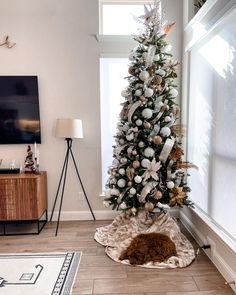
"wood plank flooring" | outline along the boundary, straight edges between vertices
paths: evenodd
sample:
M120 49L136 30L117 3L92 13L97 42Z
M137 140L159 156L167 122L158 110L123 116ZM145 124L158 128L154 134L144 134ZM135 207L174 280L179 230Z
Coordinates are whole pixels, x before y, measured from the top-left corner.
M85 294L124 295L210 295L229 295L234 293L230 287L224 284L225 281L211 262L202 251L199 258L188 267L183 269L150 269L128 266L117 263L107 257L104 251L104 247L93 240L94 234L96 228L110 223L110 221L71 221L69 222L61 222L58 235L59 236L55 237L55 222L48 223L40 235L8 236L0 237L0 253L35 252L77 251L83 252L79 269L73 291L73 295ZM183 233L188 237L196 250L198 245L184 228L180 225Z

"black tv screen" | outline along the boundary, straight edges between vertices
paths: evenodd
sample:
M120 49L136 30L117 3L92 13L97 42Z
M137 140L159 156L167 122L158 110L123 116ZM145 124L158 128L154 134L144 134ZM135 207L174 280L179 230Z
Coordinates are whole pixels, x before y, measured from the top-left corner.
M0 144L35 143L33 142L41 143L40 122L38 87L38 83L37 76L0 76Z

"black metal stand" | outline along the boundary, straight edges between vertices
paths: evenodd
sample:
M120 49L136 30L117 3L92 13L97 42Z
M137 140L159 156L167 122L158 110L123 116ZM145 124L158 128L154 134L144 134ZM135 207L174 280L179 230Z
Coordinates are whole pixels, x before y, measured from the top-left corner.
M58 217L57 222L56 231L55 236L57 236L60 219L61 210L63 201L65 185L66 181L68 164L69 160L69 156L71 155L76 171L78 177L83 191L85 197L91 213L93 217L94 220L96 220L89 201L86 194L82 181L80 177L79 173L75 160L72 150L72 138L66 138L67 145L67 149L63 166L56 195L52 211L50 219L51 222L52 220L52 219L57 201L59 193L61 186L62 180L63 178L63 181L61 193L61 197L60 201Z

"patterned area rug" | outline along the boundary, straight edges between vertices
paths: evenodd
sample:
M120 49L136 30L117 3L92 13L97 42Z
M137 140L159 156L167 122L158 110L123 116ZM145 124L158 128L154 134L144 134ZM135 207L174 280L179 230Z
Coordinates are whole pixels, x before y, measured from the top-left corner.
M150 214L141 209L137 215L133 216L131 212L127 211L118 215L110 225L98 228L96 230L94 238L99 243L106 247L105 250L106 254L115 261L125 264L129 264L129 260L118 260L121 254L130 244L133 238L142 233L153 233L153 232L165 234L175 243L177 254L177 256L173 256L162 262L151 262L138 266L152 268L182 268L191 264L195 257L195 253L193 247L186 237L182 234L176 221L167 213L156 213Z
M80 261L82 253L80 252L67 252L63 253L52 253L10 254L0 254L0 294L9 295L65 295L71 294L74 281Z

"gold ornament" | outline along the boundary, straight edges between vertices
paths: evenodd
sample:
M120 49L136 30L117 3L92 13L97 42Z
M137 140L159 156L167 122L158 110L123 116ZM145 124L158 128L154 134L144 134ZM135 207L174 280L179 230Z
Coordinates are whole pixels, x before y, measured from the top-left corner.
M139 167L140 167L140 162L137 160L135 160L132 164L132 165L135 169Z
M136 72L135 73L135 68L133 67L129 67L128 72L130 75L135 76Z
M128 187L132 187L133 184L130 180L127 184L128 184Z
M159 136L154 136L153 138L153 142L157 145L161 143L162 142L162 138Z
M150 77L151 76L155 73L156 67L157 66L153 65L147 69L149 73Z
M139 97L140 101L144 102L146 98L144 98L146 97L142 95Z
M150 211L152 211L154 208L154 204L151 202L146 202L144 206L145 210Z
M136 156L137 155L137 151L135 150L133 150L132 153L132 155Z
M161 199L162 197L163 196L161 191L156 191L153 196L154 196L155 199Z
M143 124L145 129L150 129L151 128L151 124L148 122L144 122L144 124Z
M154 87L160 85L162 82L162 77L160 75L156 75L156 77L155 75L150 84L150 85Z

